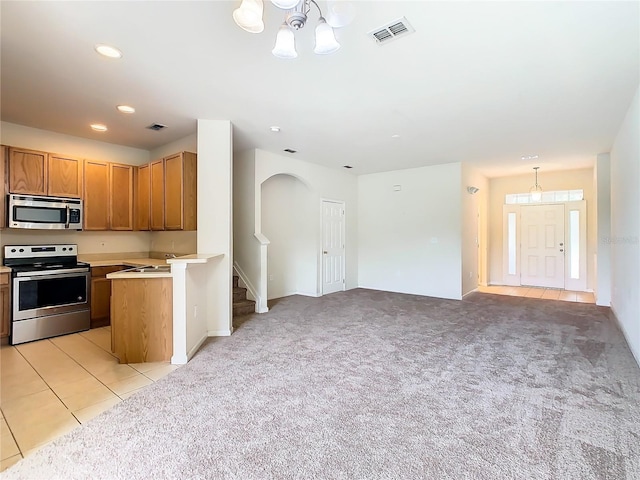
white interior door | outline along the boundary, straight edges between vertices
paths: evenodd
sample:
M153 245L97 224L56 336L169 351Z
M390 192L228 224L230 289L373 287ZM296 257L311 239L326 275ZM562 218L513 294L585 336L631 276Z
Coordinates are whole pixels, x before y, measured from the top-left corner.
M322 295L344 290L345 286L345 273L344 269L345 259L345 243L344 238L345 226L344 203L324 200L322 202Z
M548 205L521 205L521 285L555 288L564 288L564 253L565 249L564 230L565 219L564 214L564 205L552 204Z

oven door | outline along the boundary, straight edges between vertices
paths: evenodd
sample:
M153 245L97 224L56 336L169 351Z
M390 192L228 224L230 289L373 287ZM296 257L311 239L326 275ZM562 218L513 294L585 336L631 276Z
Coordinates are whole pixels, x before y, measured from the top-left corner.
M36 272L22 276L16 276L13 280L13 321L17 321L49 315L54 315L81 310L90 310L90 273L83 268L83 271L70 273Z

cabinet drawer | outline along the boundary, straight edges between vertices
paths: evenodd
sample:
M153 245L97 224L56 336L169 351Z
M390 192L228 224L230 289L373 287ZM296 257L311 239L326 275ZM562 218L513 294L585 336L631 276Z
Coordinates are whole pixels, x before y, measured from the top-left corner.
M100 277L104 277L108 274L122 270L128 267L124 266L121 265L117 266L111 266L91 267L91 274L92 278Z

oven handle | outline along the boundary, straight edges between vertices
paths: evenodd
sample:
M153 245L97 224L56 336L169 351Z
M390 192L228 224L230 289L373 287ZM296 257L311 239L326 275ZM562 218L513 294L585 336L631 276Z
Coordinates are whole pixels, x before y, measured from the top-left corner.
M69 205L66 205L66 218L65 229L68 229L70 224L70 209Z
M22 272L17 273L15 276L21 280L31 280L31 277L40 277L47 276L53 278L64 278L74 276L78 276L77 273L82 273L88 275L89 271L85 268L76 268L72 269L67 269L63 272L57 273L49 271Z

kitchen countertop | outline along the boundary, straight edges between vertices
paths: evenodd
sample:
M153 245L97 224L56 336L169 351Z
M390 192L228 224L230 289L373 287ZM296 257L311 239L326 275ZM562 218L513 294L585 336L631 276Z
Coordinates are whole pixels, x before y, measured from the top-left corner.
M168 264L164 259L144 258L126 258L102 260L90 259L83 258L83 256L79 255L77 260L82 261L90 264L91 267L110 266L114 266L121 265L135 267L149 266L164 265Z
M11 269L10 267L0 266L0 273L11 273Z

